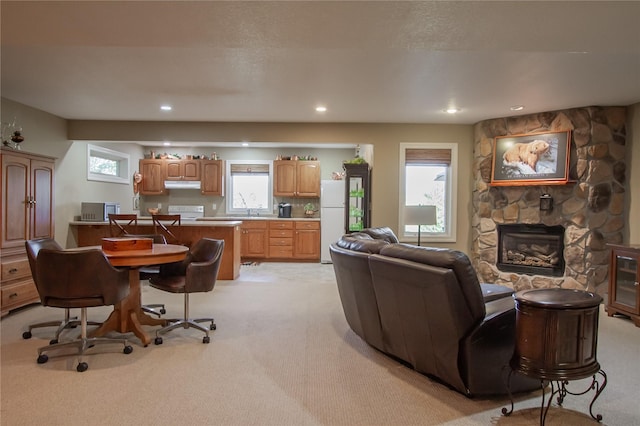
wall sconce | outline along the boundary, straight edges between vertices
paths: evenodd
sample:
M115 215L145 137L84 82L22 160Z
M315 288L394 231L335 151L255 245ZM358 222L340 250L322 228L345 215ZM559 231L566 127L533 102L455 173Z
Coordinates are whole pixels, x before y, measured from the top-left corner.
M552 210L553 210L553 199L551 195L549 194L542 194L540 197L540 211L543 211L548 212Z
M418 246L420 246L420 231L421 225L434 225L437 223L436 212L436 206L430 205L421 205L417 206L404 206L404 221L405 225L418 225Z

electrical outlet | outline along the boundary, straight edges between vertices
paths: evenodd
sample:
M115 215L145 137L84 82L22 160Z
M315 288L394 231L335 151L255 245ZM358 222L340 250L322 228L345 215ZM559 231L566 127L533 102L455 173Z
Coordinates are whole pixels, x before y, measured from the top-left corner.
M217 210L217 204L215 203L212 204L212 209L215 210Z
M158 209L162 209L162 203L158 203L157 206Z

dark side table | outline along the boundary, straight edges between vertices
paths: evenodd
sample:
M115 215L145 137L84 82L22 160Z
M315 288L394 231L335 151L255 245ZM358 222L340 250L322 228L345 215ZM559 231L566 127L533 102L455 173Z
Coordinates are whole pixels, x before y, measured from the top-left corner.
M544 425L546 416L554 396L557 395L557 403L561 406L566 394L581 395L595 389L595 394L589 406L590 416L599 422L603 419L601 414L594 415L592 409L595 401L606 387L607 377L596 359L599 309L602 298L598 295L587 291L556 288L523 290L514 294L516 310L516 337L515 350L510 362L511 373L516 372L541 380L542 402L540 410L540 424ZM569 381L582 379L592 377L592 381L588 388L581 392L572 392L568 390ZM511 401L511 409L502 408L503 415L510 415L513 411L514 405L508 382L507 387ZM551 393L545 405L545 387L551 383Z

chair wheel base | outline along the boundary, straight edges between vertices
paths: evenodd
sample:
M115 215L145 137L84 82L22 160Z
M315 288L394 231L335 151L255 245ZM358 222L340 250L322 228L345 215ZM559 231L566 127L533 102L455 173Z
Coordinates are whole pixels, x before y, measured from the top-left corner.
M160 337L156 337L154 341L155 345L159 345L163 343L163 339Z
M160 312L162 315L166 314L166 309L162 308L161 310L160 308Z
M37 361L38 364L43 364L47 362L48 360L48 356L46 354L42 354L38 356Z
M210 337L208 336L204 336L203 339L203 343L206 344L210 343Z
M85 362L80 362L77 366L76 368L77 372L83 372L87 370L88 368L88 364Z
M132 353L133 349L134 348L130 345L125 345L123 351L124 354L128 354Z
M32 337L32 333L29 331L25 331L27 332L23 332L22 337L24 339L30 339Z
M211 330L215 331L217 328L216 324L214 323L212 323L210 327L210 331Z
M50 340L49 344L51 345L56 344L58 343L58 339L53 339L51 340Z

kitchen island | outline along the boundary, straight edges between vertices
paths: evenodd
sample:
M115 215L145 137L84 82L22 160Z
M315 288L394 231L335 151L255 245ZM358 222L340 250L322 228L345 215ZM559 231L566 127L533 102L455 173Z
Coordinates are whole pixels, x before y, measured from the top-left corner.
M225 280L234 280L240 275L241 255L241 236L240 232L241 220L219 220L211 221L181 221L181 239L188 245L192 244L202 238L224 239L225 243L218 279ZM75 241L77 247L102 245L102 238L110 237L109 222L71 221L70 226L70 235ZM151 218L139 217L137 234L154 234L154 229Z

